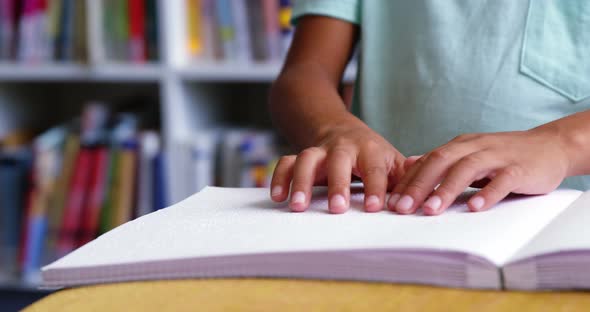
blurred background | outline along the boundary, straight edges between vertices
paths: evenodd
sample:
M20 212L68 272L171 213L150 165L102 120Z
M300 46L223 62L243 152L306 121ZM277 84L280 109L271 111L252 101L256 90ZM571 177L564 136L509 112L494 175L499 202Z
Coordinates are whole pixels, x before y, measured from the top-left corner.
M236 187L266 187L278 155L290 152L272 128L266 109L267 90L279 71L292 37L291 0L0 0L0 305L3 311L15 310L49 293L39 289L41 267L124 222L175 203L209 185ZM356 65L350 64L343 82L343 96L350 101Z

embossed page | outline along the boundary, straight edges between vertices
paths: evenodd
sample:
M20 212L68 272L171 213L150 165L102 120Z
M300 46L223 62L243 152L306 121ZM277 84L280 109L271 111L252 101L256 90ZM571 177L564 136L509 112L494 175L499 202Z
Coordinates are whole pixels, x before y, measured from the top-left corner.
M515 255L512 260L516 261L530 257L564 251L578 251L583 250L590 251L590 191L585 193L581 196L565 210L562 214L558 216L546 227Z
M327 251L407 248L440 251L454 251L465 252L484 257L498 266L502 265L518 250L582 193L577 191L561 190L548 195L508 199L489 211L477 213L468 213L464 202L456 204L441 216L432 217L419 215L402 216L390 212L366 213L361 211L363 195L359 192L352 194L352 206L350 212L340 215L327 214L326 190L322 188L316 189L311 209L304 213L290 213L284 204L274 204L268 199L268 189L245 189L209 187L178 204L131 221L109 232L43 269L44 271L73 268L78 269L127 264L158 263L163 266L174 261L211 256L254 254L277 252ZM116 275L116 271L104 273Z

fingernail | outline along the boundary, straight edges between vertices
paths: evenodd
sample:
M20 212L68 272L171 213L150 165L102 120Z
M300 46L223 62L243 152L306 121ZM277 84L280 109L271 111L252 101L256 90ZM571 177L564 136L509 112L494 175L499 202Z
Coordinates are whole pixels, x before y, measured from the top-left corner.
M400 194L399 194L395 193L397 194L392 194L389 199L388 204L389 209L392 210L394 209L400 197Z
M305 195L303 192L299 191L297 192L296 192L292 195L291 202L293 204L304 204L305 202Z
M429 209L435 212L439 210L442 203L442 201L440 197L436 195L435 196L431 196L425 203L424 201L424 207Z
M474 210L476 211L480 211L483 207L485 203L485 201L483 197L479 196L476 196L471 199L470 199L469 203Z
M346 209L346 200L343 195L337 194L335 196L334 194L330 200L330 206L331 210L333 210L342 211Z
M379 209L380 207L380 202L379 197L375 195L372 195L368 197L365 202L365 207L366 207L368 211L375 211Z
M410 212L411 209L414 202L413 198L412 197L408 195L403 195L397 203L396 208L397 211L402 213L406 213Z
M271 192L271 196L273 197L280 196L282 193L282 187L280 186L276 186L272 188Z

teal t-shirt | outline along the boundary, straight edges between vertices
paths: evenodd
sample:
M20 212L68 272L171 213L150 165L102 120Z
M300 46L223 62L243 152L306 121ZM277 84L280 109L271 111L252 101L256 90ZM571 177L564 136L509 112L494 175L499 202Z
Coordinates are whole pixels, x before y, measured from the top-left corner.
M459 134L468 133L526 130L574 113L590 109L590 0L551 1L541 0L497 0L491 1L437 0L296 0L293 14L296 19L306 14L325 15L358 24L361 32L359 66L356 91L361 117L368 125L386 138L405 155L419 155L447 142ZM590 189L590 176L568 178L562 186Z

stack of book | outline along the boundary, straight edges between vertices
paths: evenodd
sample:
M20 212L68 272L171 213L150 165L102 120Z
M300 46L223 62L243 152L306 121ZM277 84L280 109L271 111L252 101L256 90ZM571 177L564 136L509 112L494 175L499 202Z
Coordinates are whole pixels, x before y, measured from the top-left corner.
M203 61L214 61L218 60L246 62L269 62L282 60L291 40L292 30L290 22L291 14L291 0L185 0L187 19L187 45L188 53L192 59Z
M84 1L68 0L0 0L0 61L16 61L30 63L39 63L55 61L78 61L86 59L86 7Z
M158 44L159 40L158 29L158 13L157 0L93 0L89 2L90 8L89 13L91 54L94 63L100 63L105 61L141 63L157 61L159 57Z
M122 113L112 116L106 106L99 103L90 103L84 110L80 120L71 124L58 126L45 132L33 140L32 144L14 148L4 148L0 155L0 244L1 254L0 277L13 280L19 276L26 281L35 283L39 278L39 268L81 246L103 233L138 216L163 208L166 204L159 133L151 130L138 131L138 116L130 113Z
M171 182L170 191L172 202L178 202L208 186L245 187L269 187L271 177L282 147L277 141L275 134L271 131L244 129L220 129L218 130L202 131L192 134L190 140L177 140L171 143L171 155L172 159L171 164L172 176L180 178Z
M108 62L124 62L143 63L158 60L158 19L157 0L0 0L0 61L38 64L56 62L84 62L89 60L95 63Z

